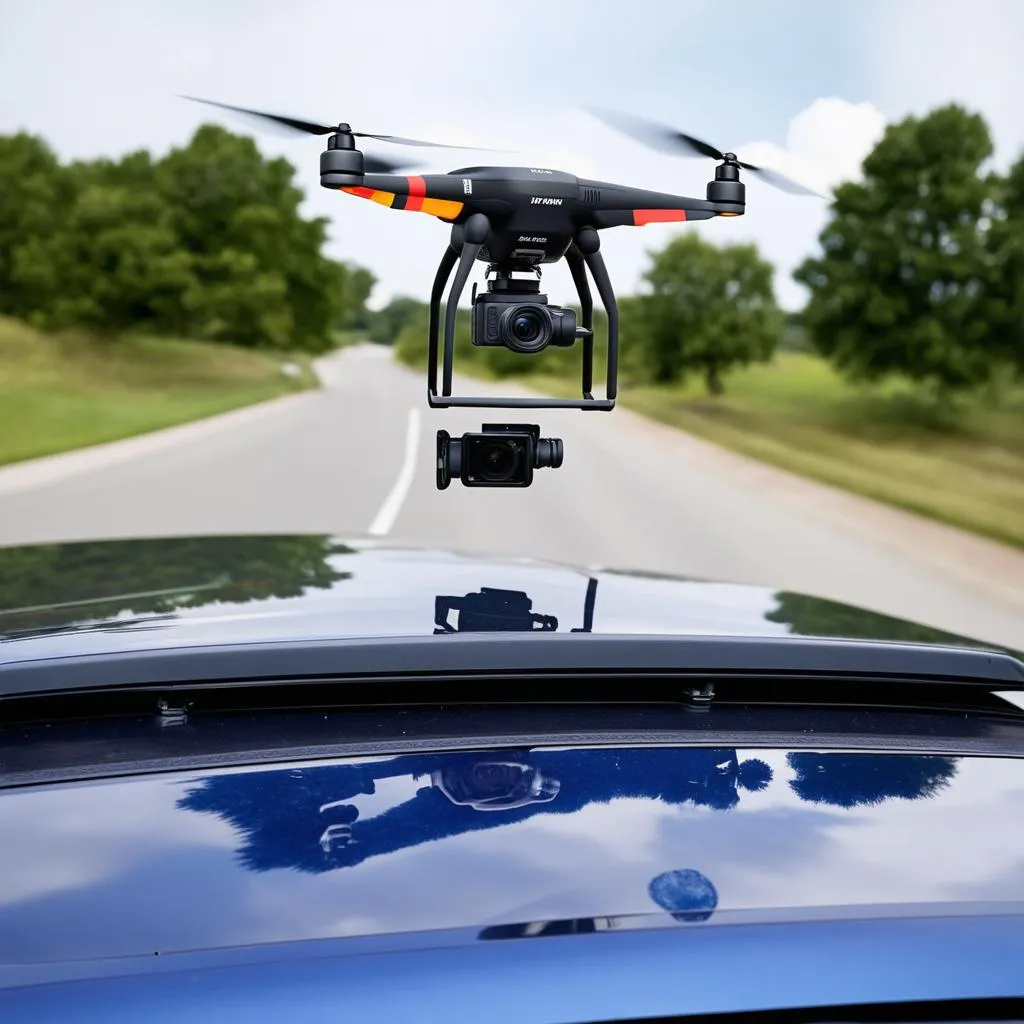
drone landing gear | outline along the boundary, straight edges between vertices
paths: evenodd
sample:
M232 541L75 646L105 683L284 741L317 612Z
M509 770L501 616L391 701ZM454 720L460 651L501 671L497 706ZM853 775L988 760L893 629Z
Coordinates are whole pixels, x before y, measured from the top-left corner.
M452 391L456 319L458 304L475 262L481 256L492 229L489 217L475 212L464 224L453 229L452 241L442 256L432 287L428 330L428 404L433 408L467 407L490 408L554 408L609 411L614 408L617 390L618 344L618 318L616 300L600 250L600 239L596 229L585 227L577 232L565 255L579 297L582 323L578 333L583 339L581 383L582 398L577 399L476 396L453 396ZM589 268L608 318L608 339L606 397L593 397L593 301L586 272ZM441 299L453 269L456 273L445 307L440 393L438 389L438 367ZM526 269L540 269L509 264L497 266L499 275Z

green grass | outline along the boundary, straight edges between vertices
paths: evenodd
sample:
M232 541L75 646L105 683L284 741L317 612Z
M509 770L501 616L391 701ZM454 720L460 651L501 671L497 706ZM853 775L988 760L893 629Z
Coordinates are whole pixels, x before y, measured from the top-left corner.
M706 397L698 381L682 387L620 386L620 403L643 414L777 466L1024 548L1024 388L1003 395L998 403L986 396L962 402L955 412L944 412L908 387L895 385L868 390L845 383L823 360L805 353L781 353L773 363L735 372L726 381L726 394L717 400ZM577 395L577 384L569 377L530 376L521 382L549 393Z
M316 382L307 358L250 351L231 346L144 337L98 338L74 331L57 336L42 334L16 321L0 317L0 465L144 433L315 386ZM280 369L285 361L299 364L302 373L289 378Z

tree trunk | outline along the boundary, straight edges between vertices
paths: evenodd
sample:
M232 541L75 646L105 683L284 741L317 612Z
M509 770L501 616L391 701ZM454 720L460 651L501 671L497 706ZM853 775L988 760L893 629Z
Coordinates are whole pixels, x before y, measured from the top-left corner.
M709 395L717 397L724 393L724 386L721 379L719 368L716 366L712 366L707 369L705 378L706 382L706 388Z

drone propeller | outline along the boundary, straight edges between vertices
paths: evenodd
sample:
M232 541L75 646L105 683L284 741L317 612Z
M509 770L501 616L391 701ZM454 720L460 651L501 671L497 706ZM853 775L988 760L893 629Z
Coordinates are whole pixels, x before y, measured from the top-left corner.
M352 131L346 123L330 126L281 115L258 111L191 96L181 96L185 99L222 108L269 122L301 134L324 135L336 133L409 146L456 149L473 149L477 147L449 145L397 136Z
M616 129L653 148L672 155L695 155L732 163L759 176L768 183L791 194L808 195L824 198L820 193L788 178L774 170L738 160L735 154L723 152L705 142L658 123L634 116L586 107L591 114Z

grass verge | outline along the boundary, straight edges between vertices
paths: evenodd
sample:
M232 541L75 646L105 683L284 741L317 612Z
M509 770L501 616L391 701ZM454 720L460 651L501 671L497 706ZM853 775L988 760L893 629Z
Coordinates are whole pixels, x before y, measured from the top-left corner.
M75 332L55 336L40 333L17 321L0 317L0 465L133 436L313 387L317 383L307 357L290 354L277 355L214 344L142 337L99 338ZM298 372L288 376L281 368L288 362L298 367Z
M865 389L845 383L823 360L811 355L784 352L772 363L735 372L726 381L726 393L716 400L707 397L698 383L658 387L622 384L619 401L626 407L768 463L1020 547L1024 547L1024 388L1003 394L997 402L989 395L963 401L956 409L942 410L904 385ZM578 386L572 377L533 375L516 379L526 386L553 394L578 395Z

